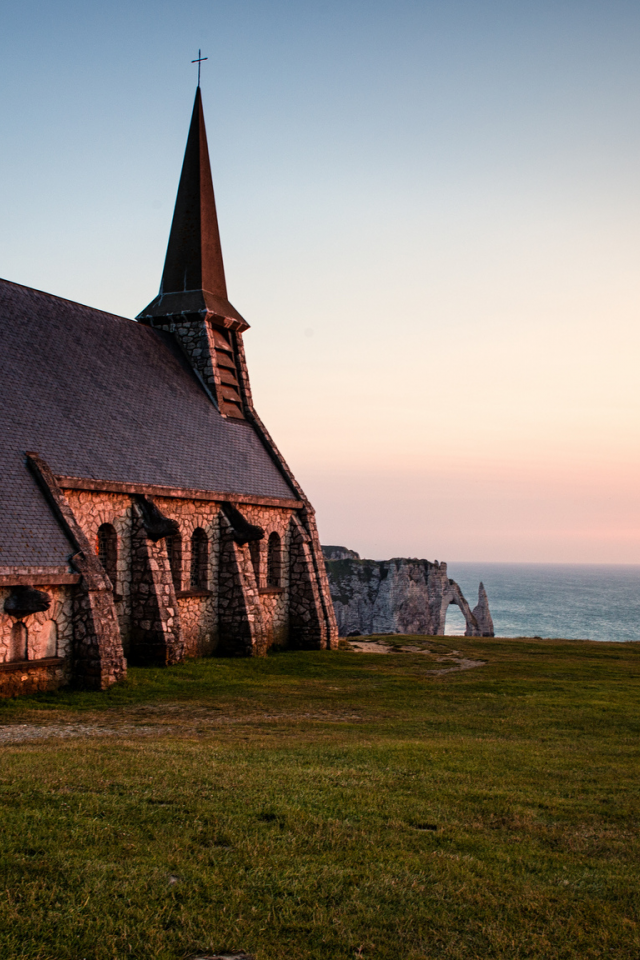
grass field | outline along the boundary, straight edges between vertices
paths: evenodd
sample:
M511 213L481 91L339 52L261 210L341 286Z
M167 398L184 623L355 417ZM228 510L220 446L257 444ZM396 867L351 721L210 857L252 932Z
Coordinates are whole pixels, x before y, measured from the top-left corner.
M424 960L434 958L640 958L639 894L640 732L640 644L451 639L458 651L486 665L460 673L433 674L446 666L421 649L446 657L451 642L400 639L397 646L415 645L416 653L284 652L259 660L201 660L168 670L133 669L125 683L103 694L69 692L0 703L0 953L3 959L74 960L172 960L227 951L244 951L260 960Z

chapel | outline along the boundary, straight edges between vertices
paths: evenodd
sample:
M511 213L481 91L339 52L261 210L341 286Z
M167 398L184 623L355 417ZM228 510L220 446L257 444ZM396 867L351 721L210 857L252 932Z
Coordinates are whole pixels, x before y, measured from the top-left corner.
M190 656L260 656L273 646L323 650L337 645L337 628L313 509L254 408L243 344L249 325L228 300L201 97L197 89L159 293L134 321L0 279L0 376L2 440L0 447L0 696L13 696L72 684L101 691L126 676L127 664L171 666Z

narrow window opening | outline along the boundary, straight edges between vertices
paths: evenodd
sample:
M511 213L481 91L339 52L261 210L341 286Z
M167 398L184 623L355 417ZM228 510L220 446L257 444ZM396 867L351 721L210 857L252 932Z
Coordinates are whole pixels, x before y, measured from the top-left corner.
M118 553L117 534L113 525L106 523L100 526L98 530L97 541L97 550L98 556L111 582L114 593L117 589L117 573Z
M261 573L260 566L261 568L261 558L260 554L261 546L261 541L250 541L249 544L250 555L255 576L257 586L260 587L261 583L260 577Z
M56 621L50 620L43 625L42 637L44 649L42 655L46 658L54 658L58 656L58 629Z
M194 530L191 539L191 560L190 583L192 588L199 589L207 589L208 585L208 539L205 532L201 527Z
M178 534L166 537L166 545L170 565L171 573L175 591L178 592L182 589L182 537Z
M26 625L21 621L17 621L13 626L11 632L11 644L8 658L12 661L26 661L28 658L28 633Z
M280 536L274 532L269 535L268 546L267 579L267 586L279 587L281 578L281 543Z

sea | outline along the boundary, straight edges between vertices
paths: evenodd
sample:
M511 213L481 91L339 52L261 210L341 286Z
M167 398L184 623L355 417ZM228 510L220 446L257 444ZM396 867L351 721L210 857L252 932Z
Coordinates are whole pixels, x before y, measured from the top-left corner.
M452 562L448 566L449 577L456 580L472 609L477 603L479 582L483 582L487 593L496 636L583 639L598 641L640 641L640 565L593 565ZM458 608L452 605L448 608L445 633L451 636L464 635L464 619Z

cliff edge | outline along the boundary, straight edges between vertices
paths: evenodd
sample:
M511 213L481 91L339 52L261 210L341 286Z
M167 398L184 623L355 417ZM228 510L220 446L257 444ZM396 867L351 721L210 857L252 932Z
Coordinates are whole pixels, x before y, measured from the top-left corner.
M478 605L472 611L457 583L447 576L447 563L413 558L395 558L385 561L361 559L357 553L340 546L323 546L328 578L339 630L341 636L381 634L421 634L438 637L444 634L447 607L451 604L458 605L466 620L466 637L494 636L494 629L485 588L480 583Z

